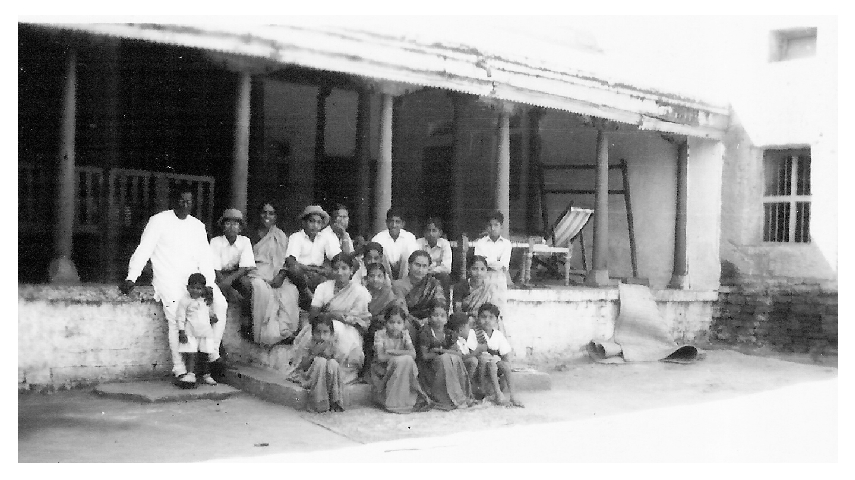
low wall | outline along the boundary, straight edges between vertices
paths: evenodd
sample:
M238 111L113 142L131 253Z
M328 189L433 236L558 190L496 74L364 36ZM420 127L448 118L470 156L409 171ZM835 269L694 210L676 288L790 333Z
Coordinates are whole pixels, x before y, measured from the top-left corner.
M60 388L105 380L162 375L171 371L166 324L160 304L154 301L152 287L141 287L129 296L121 295L115 285L90 285L70 287L42 285L18 285L18 389Z
M738 343L756 345L768 345L786 351L804 353L812 349L837 348L838 334L837 330L838 290L837 282L795 278L740 277L737 285L721 286L719 302L715 310L710 334L713 339L727 343Z
M599 289L578 287L559 289L509 290L504 323L511 344L518 357L541 357L560 356L571 359L587 356L585 346L592 340L600 341L610 339L614 332L615 321L619 312L618 288ZM653 294L660 312L677 344L690 344L706 341L712 317L713 304L717 299L717 293L704 291L654 290Z
M152 287L139 287L129 296L122 296L113 285L91 285L68 287L41 285L19 285L18 312L18 390L62 388L105 381L168 375L171 368L167 337L167 326L159 303L154 301ZM519 357L568 356L585 356L584 346L592 340L606 340L612 336L618 309L618 289L599 289L573 287L554 289L509 290L504 320L511 344ZM654 292L658 306L678 343L692 343L706 338L711 319L712 305L718 295L714 292L700 292L663 290ZM286 346L262 347L242 339L238 333L238 311L230 307L223 342L229 361L237 361L275 369L283 369L291 358L291 348Z

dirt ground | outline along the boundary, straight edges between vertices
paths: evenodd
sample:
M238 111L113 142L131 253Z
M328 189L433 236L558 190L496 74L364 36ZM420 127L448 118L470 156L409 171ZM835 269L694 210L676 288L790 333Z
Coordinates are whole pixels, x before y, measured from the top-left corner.
M149 462L186 462L334 449L380 442L447 435L460 431L474 431L586 419L723 400L814 381L837 380L837 356L812 359L807 355L789 355L754 349L751 355L727 349L711 349L702 361L687 365L656 363L605 365L582 361L569 363L554 359L537 366L551 375L552 390L520 393L525 409L484 406L449 412L434 411L401 416L370 408L355 408L339 414L318 414L299 412L246 396L217 401L201 400L189 402L145 405L97 397L86 391L19 395L18 448L20 462L138 461ZM833 405L836 414L836 397L825 402L822 408Z

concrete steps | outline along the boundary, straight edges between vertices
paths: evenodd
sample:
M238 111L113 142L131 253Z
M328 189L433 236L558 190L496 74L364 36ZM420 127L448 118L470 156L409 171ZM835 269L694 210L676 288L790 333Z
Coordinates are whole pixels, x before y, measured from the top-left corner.
M183 389L168 380L150 380L146 381L118 382L100 384L93 389L94 393L105 397L144 403L151 403L174 402L205 399L219 400L243 394L242 391L226 384L220 382L217 386L200 385L193 389Z
M306 391L296 384L288 381L278 371L246 365L231 365L226 369L224 382L238 389L270 402L291 407L298 410L304 410L306 403ZM530 369L522 369L514 372L514 380L518 391L542 391L551 389L551 380L548 374ZM370 384L350 384L345 387L343 407L348 408L372 407Z

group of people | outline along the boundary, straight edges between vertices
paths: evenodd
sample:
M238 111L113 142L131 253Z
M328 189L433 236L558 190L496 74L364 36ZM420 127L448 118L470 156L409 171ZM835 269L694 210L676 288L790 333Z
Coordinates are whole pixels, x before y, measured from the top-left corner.
M161 301L168 326L173 372L181 386L195 386L198 372L204 384L217 384L211 374L222 368L219 360L228 302L241 305L241 335L261 345L293 344L294 352L288 377L309 390L308 408L314 411L342 411L344 385L359 380L371 383L374 402L389 411L401 413L433 408L464 408L484 399L503 405L522 406L513 391L510 344L504 334L501 320L511 245L501 234L503 216L497 211L488 218L486 235L475 242L465 281L451 284L452 250L438 218L428 218L421 239L406 230L402 213L394 208L387 211L386 228L367 242L352 239L347 231L349 220L347 207L337 204L330 215L319 206L307 206L299 216L303 228L287 236L278 226L276 204L267 201L261 206L257 224L248 229L241 211L228 208L217 222L223 233L208 242L204 224L189 214L193 203L192 192L178 190L173 198L173 208L152 216L129 263L128 277L120 286L121 292L130 293L146 262L151 259L156 298ZM308 311L308 323L301 325L300 310Z

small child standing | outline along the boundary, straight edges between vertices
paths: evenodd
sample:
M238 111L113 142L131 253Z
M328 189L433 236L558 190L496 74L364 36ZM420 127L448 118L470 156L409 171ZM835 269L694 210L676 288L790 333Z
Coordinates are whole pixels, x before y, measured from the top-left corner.
M311 411L322 413L327 411L343 412L343 391L344 387L339 362L335 357L336 348L334 336L334 327L333 320L327 316L318 316L312 322L312 340L306 347L306 351L296 373L296 377L303 388L309 390L307 408Z
M179 331L179 351L184 362L187 373L180 377L179 381L183 388L193 388L196 384L195 368L198 360L202 380L208 385L218 385L208 372L209 354L213 354L216 347L212 325L217 323L218 319L211 308L213 293L206 285L206 279L200 272L189 275L187 287L188 293L179 301L177 309L177 324Z
M392 303L384 311L385 328L376 332L374 342L375 356L371 366L372 397L378 405L393 413L407 413L431 409L432 402L421 387L418 378L418 370L415 360L416 352L408 331L404 328L406 312L398 303Z
M475 353L478 343L475 331L471 327L472 319L466 314L461 312L452 314L448 323L448 329L455 341L451 348L456 351L459 352L463 361L474 391L476 387L475 383L478 364L478 357Z
M478 322L476 330L476 337L478 341L478 345L475 351L479 359L478 369L481 385L485 392L492 390L494 403L507 406L523 407L522 403L517 400L514 392L510 361L512 357L512 348L502 332L498 330L498 318L500 313L498 307L490 303L485 303L478 309ZM500 385L500 377L505 381L510 399L505 398Z

